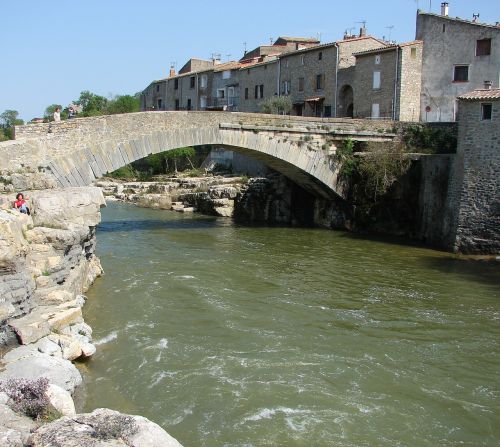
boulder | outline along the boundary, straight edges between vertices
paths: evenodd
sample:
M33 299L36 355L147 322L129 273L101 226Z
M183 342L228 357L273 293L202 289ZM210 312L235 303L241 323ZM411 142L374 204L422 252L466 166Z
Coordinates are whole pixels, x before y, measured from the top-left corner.
M49 400L51 407L58 412L63 416L73 416L76 414L75 407L73 400L69 392L54 384L49 384L47 389L46 394Z
M51 447L55 446L76 447L116 447L120 446L137 447L182 447L180 443L173 438L156 424L143 417L126 415L107 409L97 409L91 413L62 418L41 427L30 436L29 440L31 447Z
M25 349L23 353L14 358L11 353L16 350L11 351L3 358L4 366L2 371L0 371L0 380L6 380L16 378L37 379L45 376L50 382L72 393L77 385L81 384L82 378L78 370L70 361L41 353L33 346L32 349ZM22 347L17 349L28 348L29 347Z
M76 227L85 227L96 226L100 221L100 207L105 206L105 200L100 188L94 187L83 187L79 188L69 188L38 191L34 191L31 196L33 221L35 226L45 227L70 230Z
M22 447L26 445L30 434L30 431L36 427L35 423L31 418L15 413L11 408L4 404L0 404L0 445L3 447Z

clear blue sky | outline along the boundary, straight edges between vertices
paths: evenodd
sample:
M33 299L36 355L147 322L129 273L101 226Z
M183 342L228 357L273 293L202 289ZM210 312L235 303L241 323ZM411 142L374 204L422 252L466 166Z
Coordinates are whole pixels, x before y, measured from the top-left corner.
M320 32L322 42L340 39L346 29L360 26L357 22L366 20L369 34L379 37L388 36L389 30L385 27L393 25L391 39L405 41L414 39L417 0L350 0L281 1L261 0L241 1L211 0L72 0L12 0L0 2L0 41L2 45L2 55L0 64L0 113L7 109L19 110L21 118L28 120L36 116L42 116L46 105L59 103L65 106L78 97L81 90L88 90L101 95L132 94L145 88L152 80L168 76L170 61L175 61L179 69L189 57L209 58L212 53L220 53L224 59L238 59L242 54L245 41L249 50L280 35L315 36ZM499 0L450 0L450 15L470 19L473 12L480 12L480 21L492 23L500 19ZM429 0L419 0L420 9L429 10ZM432 12L439 12L440 0L432 0Z

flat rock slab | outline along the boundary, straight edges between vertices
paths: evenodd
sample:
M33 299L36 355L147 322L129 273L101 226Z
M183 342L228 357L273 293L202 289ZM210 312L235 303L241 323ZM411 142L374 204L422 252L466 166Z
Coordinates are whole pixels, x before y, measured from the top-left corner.
M9 362L4 365L4 369L0 373L0 380L6 380L16 378L36 379L44 377L48 379L50 383L52 383L72 393L76 386L80 385L82 381L82 377L77 369L70 361L45 354L37 352L36 348L31 350L25 350L22 355ZM7 360L14 358L14 354L8 353L12 355Z
M97 409L91 413L78 415L71 417L64 417L41 427L31 435L29 442L32 447L119 447L123 446L134 447L182 447L180 443L172 437L156 424L143 417L126 415L107 409Z

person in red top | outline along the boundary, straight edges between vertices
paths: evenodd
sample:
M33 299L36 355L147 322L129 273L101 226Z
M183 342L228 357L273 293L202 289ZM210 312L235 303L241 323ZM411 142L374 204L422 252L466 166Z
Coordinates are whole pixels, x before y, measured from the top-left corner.
M18 209L21 213L27 214L30 215L30 212L26 202L22 193L18 193L16 196L16 200L14 203L14 208Z

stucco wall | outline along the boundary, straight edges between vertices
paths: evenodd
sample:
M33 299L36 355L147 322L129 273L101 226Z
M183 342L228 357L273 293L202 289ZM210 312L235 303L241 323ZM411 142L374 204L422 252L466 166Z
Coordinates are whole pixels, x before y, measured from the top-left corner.
M420 13L417 16L416 39L424 41L423 54L421 104L421 120L426 121L454 121L456 106L455 100L457 96L478 88L482 88L485 80L492 81L494 87L499 87L500 67L500 28L492 26L483 26L469 22L432 14ZM453 82L454 65L469 65L469 82ZM475 56L477 39L491 38L491 56ZM427 105L433 110L425 113Z

